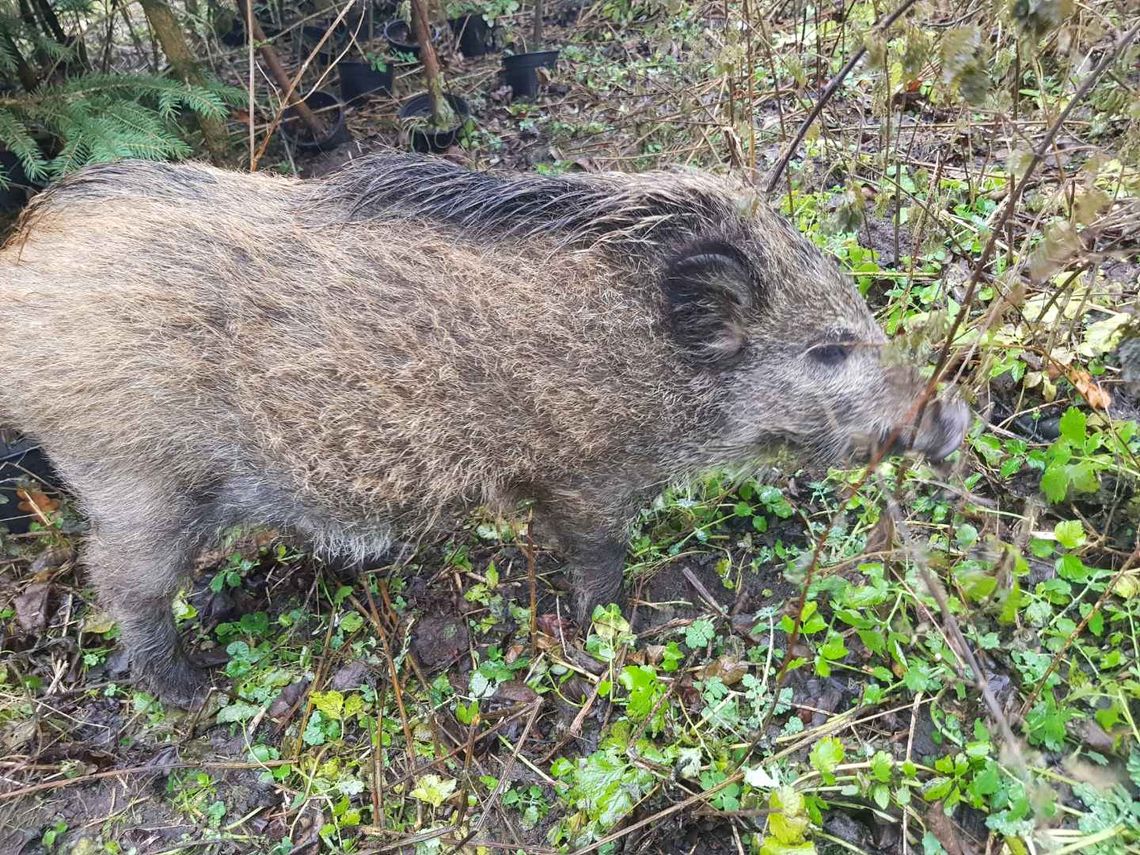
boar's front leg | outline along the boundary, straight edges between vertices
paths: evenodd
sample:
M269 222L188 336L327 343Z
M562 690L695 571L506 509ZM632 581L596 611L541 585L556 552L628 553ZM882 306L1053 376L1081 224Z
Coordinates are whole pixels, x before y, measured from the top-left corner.
M539 503L536 507L537 534L540 540L552 540L567 562L572 580L575 617L580 627L588 628L594 607L620 601L630 522L635 501L630 497L608 497L608 502L601 494L576 490Z
M130 654L132 676L167 702L188 709L205 696L205 674L193 666L186 655L172 615L172 599L189 574L192 560L200 544L196 531L201 520L176 498L135 484L131 489L117 489L112 497L104 486L97 497L85 496L92 513L92 530L82 553L100 600L120 626L122 642Z

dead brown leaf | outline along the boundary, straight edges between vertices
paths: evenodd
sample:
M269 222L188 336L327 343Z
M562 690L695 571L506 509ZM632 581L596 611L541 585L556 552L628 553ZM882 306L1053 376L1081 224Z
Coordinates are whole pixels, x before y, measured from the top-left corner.
M749 670L749 663L741 657L727 655L723 655L704 666L696 672L696 678L704 680L713 677L717 677L727 686L731 686L739 682Z
M51 525L49 515L60 508L60 503L37 489L29 489L19 488L15 491L19 500L18 508L26 513L33 514L43 525Z
M935 802L925 816L927 827L949 855L976 855L980 850L966 839L958 826L951 817L946 816L941 802Z
M1112 403L1112 398L1109 392L1097 383L1088 372L1081 370L1070 370L1069 380L1077 390L1093 409L1107 411Z
M15 600L15 607L17 622L24 631L30 633L39 633L47 626L47 609L50 586L47 582L35 582L27 587Z

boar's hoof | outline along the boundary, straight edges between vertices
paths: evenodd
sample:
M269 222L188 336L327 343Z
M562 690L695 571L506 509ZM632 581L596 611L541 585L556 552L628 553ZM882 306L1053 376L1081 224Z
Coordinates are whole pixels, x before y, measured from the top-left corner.
M210 685L206 671L195 666L183 656L169 661L160 666L155 662L148 663L138 670L140 684L158 696L163 703L187 710L198 708L206 699Z
M599 606L604 606L614 603L618 604L624 612L626 604L625 599L620 591L620 580L616 590L612 590L608 585L606 592L599 594L584 593L576 595L573 599L573 613L576 624L584 637L589 633L593 620L594 611Z

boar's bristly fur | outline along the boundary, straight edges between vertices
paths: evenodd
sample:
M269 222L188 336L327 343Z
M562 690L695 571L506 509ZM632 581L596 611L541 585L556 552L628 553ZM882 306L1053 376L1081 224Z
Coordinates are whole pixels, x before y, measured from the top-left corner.
M671 480L718 467L744 465L781 446L826 463L874 444L900 428L903 445L938 458L952 451L963 435L967 410L956 402L932 401L915 417L922 384L915 367L884 355L882 334L860 296L835 266L741 185L700 173L517 176L470 172L441 161L392 154L371 156L318 183L227 172L204 166L131 162L87 168L39 196L0 255L0 420L39 439L79 499L92 525L84 556L103 601L119 622L137 674L174 703L190 704L204 683L181 649L169 606L198 552L233 525L258 523L293 529L324 553L361 560L381 553L394 527L415 532L480 503L507 507L533 499L538 534L560 549L573 572L579 618L619 595L627 525L646 495Z

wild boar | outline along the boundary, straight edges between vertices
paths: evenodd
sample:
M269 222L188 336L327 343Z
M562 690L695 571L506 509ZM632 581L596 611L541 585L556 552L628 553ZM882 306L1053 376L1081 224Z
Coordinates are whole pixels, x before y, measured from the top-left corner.
M915 367L884 356L884 336L850 279L743 185L698 172L548 176L471 172L440 160L382 153L317 182L222 171L204 165L128 162L86 168L38 197L0 254L0 420L40 440L91 521L84 557L102 601L118 621L137 676L171 703L190 705L206 684L182 649L170 606L197 553L235 524L261 523L296 531L321 553L359 558L382 553L394 528L419 529L459 509L532 500L537 522L571 567L578 618L619 596L628 525L645 497L671 481L719 467L747 465L780 447L820 462L836 461L901 429L902 444L935 459L949 454L964 437L968 409L948 398L917 406L923 383Z

